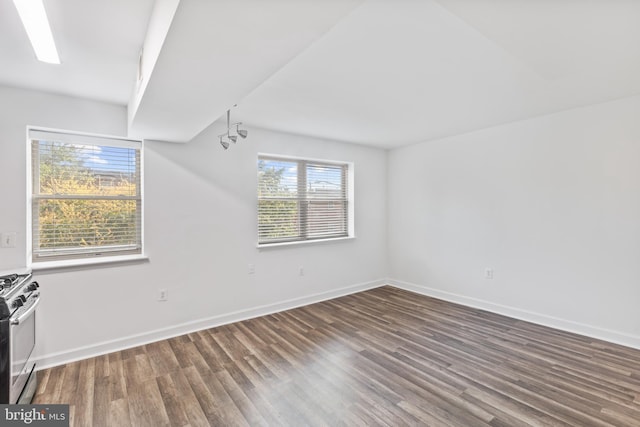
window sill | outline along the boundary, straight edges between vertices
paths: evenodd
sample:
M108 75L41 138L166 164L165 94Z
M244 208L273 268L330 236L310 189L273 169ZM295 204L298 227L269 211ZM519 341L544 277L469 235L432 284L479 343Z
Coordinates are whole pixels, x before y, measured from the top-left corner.
M148 262L149 258L145 255L124 255L122 256L115 256L100 258L79 259L37 262L31 263L31 269L35 272L44 272L61 270L86 268L127 264Z
M271 243L261 244L257 244L257 249L269 249L274 248L293 247L301 245L313 245L333 243L341 241L354 240L356 236L348 236L346 237L342 237L326 239L310 240L297 241L287 242Z

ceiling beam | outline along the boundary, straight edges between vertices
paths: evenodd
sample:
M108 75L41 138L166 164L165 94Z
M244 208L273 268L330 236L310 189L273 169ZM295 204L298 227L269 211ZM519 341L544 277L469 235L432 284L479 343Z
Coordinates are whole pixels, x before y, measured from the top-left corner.
M188 142L276 72L329 30L342 18L361 4L363 0L332 0L320 2L316 0L272 0L267 2L254 0L192 1L164 0L159 2L163 13L154 10L154 17L150 25L142 59L142 80L138 85L129 105L129 136L176 142ZM171 5L177 3L171 15Z

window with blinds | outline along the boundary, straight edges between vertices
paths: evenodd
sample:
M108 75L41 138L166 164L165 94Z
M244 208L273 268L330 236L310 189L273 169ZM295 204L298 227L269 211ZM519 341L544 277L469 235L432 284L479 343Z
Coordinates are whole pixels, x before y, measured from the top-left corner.
M264 244L325 239L349 236L349 164L302 159L297 159L260 155L258 159L258 244Z
M93 257L138 254L142 254L142 215L141 158L142 143L139 141L35 130L31 129L29 133L31 148L32 190L32 258L34 262Z

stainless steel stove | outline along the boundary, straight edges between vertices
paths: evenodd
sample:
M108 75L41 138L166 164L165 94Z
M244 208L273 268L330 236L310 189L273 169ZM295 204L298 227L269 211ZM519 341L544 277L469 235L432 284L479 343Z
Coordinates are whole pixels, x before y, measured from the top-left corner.
M37 382L36 378L35 365L31 358L33 349L35 345L36 333L35 325L36 309L40 301L39 283L32 281L32 274L28 272L21 274L8 274L0 275L0 404L29 403L35 391Z

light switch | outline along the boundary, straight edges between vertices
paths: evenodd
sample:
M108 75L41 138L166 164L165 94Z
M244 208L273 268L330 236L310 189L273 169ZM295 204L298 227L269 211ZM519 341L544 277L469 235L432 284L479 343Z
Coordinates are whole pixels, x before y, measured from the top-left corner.
M17 234L16 232L5 232L7 233L2 233L0 242L2 248L15 248L16 246Z

